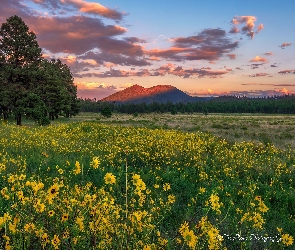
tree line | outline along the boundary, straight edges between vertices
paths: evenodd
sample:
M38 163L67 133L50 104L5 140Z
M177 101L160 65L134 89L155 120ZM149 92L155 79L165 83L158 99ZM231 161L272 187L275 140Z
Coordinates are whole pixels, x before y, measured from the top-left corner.
M61 115L68 117L79 113L79 101L77 98L77 88L74 84L72 75L68 66L59 60L48 60L43 57L34 32L30 31L28 27L20 17L16 16L12 16L5 21L1 26L0 33L0 113L6 121L10 115L14 115L18 126L22 124L22 115L34 120L41 125L48 124L54 119Z
M295 95L284 95L280 96L266 97L258 98L254 98L231 96L222 96L203 101L183 103L174 103L170 102L162 103L154 102L149 104L143 103L136 104L128 103L111 103L98 101L91 99L80 99L81 108L79 109L83 112L101 112L107 107L113 112L132 114L138 113L149 113L156 112L160 113L169 112L173 114L180 113L187 113L200 112L205 114L212 113L256 113L279 114L295 114Z

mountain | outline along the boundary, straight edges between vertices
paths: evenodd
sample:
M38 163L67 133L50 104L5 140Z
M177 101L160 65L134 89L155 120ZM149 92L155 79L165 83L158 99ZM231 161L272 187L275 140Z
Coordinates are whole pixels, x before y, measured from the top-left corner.
M194 102L203 100L203 98L197 97L193 97L188 95L182 91L170 85L160 85L154 86L150 88L145 88L136 84L121 91L119 91L105 98L101 99L101 101L105 102L128 103L140 103L144 102L148 104L153 102L164 103L169 102L176 103L180 102L184 103L189 102Z

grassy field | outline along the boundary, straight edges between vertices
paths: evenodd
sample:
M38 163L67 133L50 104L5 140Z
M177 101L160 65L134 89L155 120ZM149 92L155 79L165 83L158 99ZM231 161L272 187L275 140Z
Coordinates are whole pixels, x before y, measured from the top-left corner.
M44 127L39 127L24 119L22 127L0 122L0 225L1 229L0 248L7 249L98 249L281 249L292 249L295 227L295 185L294 116L235 115L201 114L180 115L161 114L139 115L114 115L110 118L105 118L98 114L83 113L71 119L61 118Z
M78 121L92 121L96 120L106 124L115 124L125 126L145 127L153 129L158 128L180 130L186 132L195 132L199 131L212 133L213 135L218 136L232 143L236 142L249 141L257 143L272 144L280 148L285 149L289 147L295 148L295 115L275 115L253 114L211 114L207 115L199 114L180 114L172 115L168 113L162 114L140 114L136 117L132 115L120 114L115 114L110 118L105 118L99 114L91 113L82 113L71 119Z

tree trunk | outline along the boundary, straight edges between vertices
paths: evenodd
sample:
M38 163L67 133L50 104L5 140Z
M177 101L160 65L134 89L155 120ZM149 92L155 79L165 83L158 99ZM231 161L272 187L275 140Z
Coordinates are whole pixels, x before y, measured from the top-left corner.
M16 121L17 125L21 126L22 125L21 122L21 114L17 114L16 117Z
M49 113L49 120L52 120L53 122L54 118L54 113L50 112L52 113Z
M3 117L4 121L7 121L8 117L8 108L4 107L2 109L3 113Z

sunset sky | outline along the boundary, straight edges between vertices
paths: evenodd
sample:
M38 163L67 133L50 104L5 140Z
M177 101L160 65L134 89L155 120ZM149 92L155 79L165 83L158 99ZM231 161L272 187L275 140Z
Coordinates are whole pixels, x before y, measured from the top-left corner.
M276 0L223 0L200 1L195 0L39 0L0 0L0 23L6 22L7 17L19 15L37 36L37 40L45 58L59 58L71 68L75 83L78 87L78 97L100 99L135 84L147 87L158 85L172 85L192 96L225 95L240 95L255 96L278 95L286 93L295 93L295 0L280 1Z

